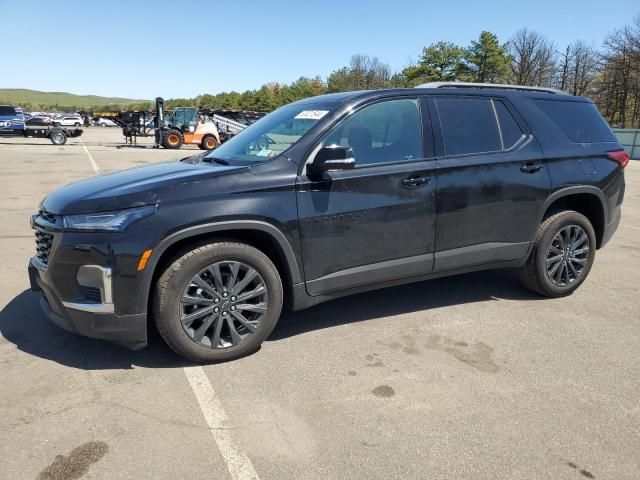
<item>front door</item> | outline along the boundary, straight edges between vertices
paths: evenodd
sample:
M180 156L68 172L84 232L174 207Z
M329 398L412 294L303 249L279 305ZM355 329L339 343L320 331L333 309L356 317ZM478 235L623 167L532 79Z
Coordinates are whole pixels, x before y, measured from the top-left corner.
M436 174L432 151L432 136L426 102L422 106L419 98L398 98L367 105L355 111L343 120L324 137L321 146L338 145L351 147L356 161L356 169L326 173L322 180L311 180L303 172L298 181L297 197L305 278L308 294L315 295L429 273L433 268ZM423 145L423 136L429 140Z

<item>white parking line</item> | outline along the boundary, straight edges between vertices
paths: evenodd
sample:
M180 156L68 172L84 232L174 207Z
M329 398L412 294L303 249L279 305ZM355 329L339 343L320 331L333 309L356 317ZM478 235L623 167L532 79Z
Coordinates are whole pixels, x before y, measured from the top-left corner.
M260 480L251 461L236 442L228 425L228 418L221 404L217 398L211 384L202 367L195 366L193 367L184 367L183 369L193 391L213 437L224 460L233 480Z
M90 161L94 171L96 174L99 173L99 168L93 157L83 142L80 139L80 142Z

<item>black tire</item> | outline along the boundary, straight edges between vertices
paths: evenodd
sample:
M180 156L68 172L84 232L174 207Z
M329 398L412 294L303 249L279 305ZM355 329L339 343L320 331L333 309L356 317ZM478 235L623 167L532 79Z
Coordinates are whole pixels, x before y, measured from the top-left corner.
M218 143L214 135L205 135L202 139L202 141L200 145L200 149L207 150L211 150L215 149L218 145Z
M184 138L181 132L172 128L171 130L164 132L162 144L164 148L169 149L178 149L182 146L184 142Z
M65 145L67 141L67 137L63 131L59 130L55 130L51 132L49 137L51 142L55 145Z
M539 227L532 251L527 261L518 271L519 278L526 287L541 295L554 298L567 296L577 289L587 277L595 259L596 243L595 231L589 220L583 215L574 211L561 211L547 218ZM553 282L547 270L547 260L554 238L564 229L571 226L576 226L582 229L588 238L588 251L585 258L586 262L578 277L562 286Z
M179 355L193 362L204 363L227 361L244 356L255 351L274 329L280 316L283 302L283 290L281 280L276 268L269 258L259 250L246 244L228 241L219 241L213 243L198 245L179 253L158 279L152 301L152 314L159 332L167 344ZM213 348L201 345L190 336L183 327L181 320L182 309L181 302L182 297L195 275L212 264L225 261L240 262L256 270L267 289L265 296L267 305L266 310L255 332L249 334L236 345ZM225 321L220 316L217 320Z
M78 122L76 122L74 125L75 128L78 128L82 125Z

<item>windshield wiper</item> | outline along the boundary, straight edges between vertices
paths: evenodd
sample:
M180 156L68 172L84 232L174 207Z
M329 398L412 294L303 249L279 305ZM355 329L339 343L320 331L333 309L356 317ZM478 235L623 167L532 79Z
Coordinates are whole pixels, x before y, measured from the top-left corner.
M225 160L216 158L214 157L207 156L203 157L202 161L214 162L223 165L229 165L229 162Z

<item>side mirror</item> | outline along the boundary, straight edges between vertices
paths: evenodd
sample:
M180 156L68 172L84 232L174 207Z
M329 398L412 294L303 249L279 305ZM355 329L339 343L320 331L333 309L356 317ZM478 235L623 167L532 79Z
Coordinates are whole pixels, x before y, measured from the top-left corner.
M310 177L321 177L324 172L344 170L350 170L355 168L356 162L351 148L342 146L332 145L333 146L322 147L317 153L313 161L307 165L307 172Z

